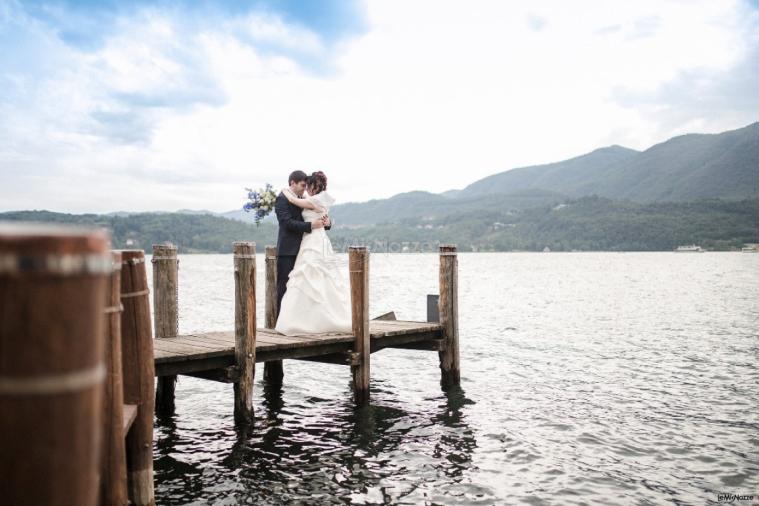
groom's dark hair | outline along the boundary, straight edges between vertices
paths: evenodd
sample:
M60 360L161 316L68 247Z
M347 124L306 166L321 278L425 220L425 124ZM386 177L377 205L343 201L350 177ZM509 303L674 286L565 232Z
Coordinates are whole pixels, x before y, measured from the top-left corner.
M300 182L305 181L307 177L306 173L300 170L294 170L289 176L288 180L288 184L291 184L293 182L299 183Z

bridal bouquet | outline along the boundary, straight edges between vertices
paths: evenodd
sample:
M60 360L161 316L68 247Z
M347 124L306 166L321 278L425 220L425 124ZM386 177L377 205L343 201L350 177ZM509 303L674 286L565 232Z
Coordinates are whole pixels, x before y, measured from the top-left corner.
M243 205L243 210L247 212L255 211L255 215L254 219L257 226L260 225L261 220L269 214L274 208L276 197L276 195L271 184L267 183L265 187L256 191L249 188L245 188L248 193L248 201Z

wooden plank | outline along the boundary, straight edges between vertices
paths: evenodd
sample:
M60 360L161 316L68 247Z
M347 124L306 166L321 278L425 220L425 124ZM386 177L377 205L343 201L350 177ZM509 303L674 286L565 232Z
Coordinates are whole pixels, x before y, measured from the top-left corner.
M126 437L137 415L138 410L138 406L135 404L123 404L123 437Z
M210 349L202 346L193 345L192 343L179 341L174 339L165 338L155 343L154 348L160 350L178 355L201 356L208 353L213 353L224 352L223 348L215 348Z
M172 339L176 342L189 344L194 346L216 350L225 349L234 349L234 342L226 343L216 341L212 341L201 336L191 335L183 335Z
M394 311L390 311L390 312L385 313L378 316L372 319L374 321L394 321L396 320L396 316Z
M443 348L443 343L442 339L434 339L430 340L418 341L407 343L392 344L382 347L385 348L406 349L411 350L436 351L441 351Z
M353 342L343 342L341 343L334 343L320 344L316 346L296 348L280 349L274 349L266 350L256 357L257 362L265 362L270 360L287 359L297 359L307 357L313 357L341 353L346 353L351 350L353 346Z
M231 354L192 360L172 361L156 362L155 366L156 376L185 374L189 372L198 372L227 367L235 364L234 358L234 354L230 353Z
M441 335L439 331L433 331L414 334L404 334L400 335L386 336L379 338L373 338L371 341L371 349L372 353L379 351L385 348L392 347L399 345L436 339L440 339Z
M307 357L295 358L299 360L324 363L355 366L359 364L358 354L354 352L349 351L347 352L334 353Z
M233 333L229 332L212 332L201 334L191 334L170 338L155 340L155 364L166 364L170 362L191 361L203 361L217 357L225 357L234 355ZM319 334L304 336L285 336L266 329L260 329L256 344L256 353L277 350L276 356L286 358L314 357L319 355L329 345L339 345L338 349L350 349L354 341L354 337L346 334ZM372 332L371 339L371 351L374 352L384 348L438 338L443 334L440 324L408 321L371 321ZM198 371L195 366L175 366L176 369ZM268 357L275 356L269 352Z
M185 375L223 383L233 383L239 380L239 371L236 366L227 366L229 367L211 369L202 371L189 372L183 373Z

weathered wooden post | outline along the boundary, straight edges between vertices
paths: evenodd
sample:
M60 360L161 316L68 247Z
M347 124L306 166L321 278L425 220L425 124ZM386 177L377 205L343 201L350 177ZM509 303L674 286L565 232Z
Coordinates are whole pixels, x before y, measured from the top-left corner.
M121 329L121 275L122 253L112 252L113 270L109 280L106 296L105 319L106 323L105 332L105 358L107 370L107 376L105 384L104 429L104 440L100 504L109 505L126 505L128 501L125 444L123 425L124 418L122 368Z
M439 245L439 319L443 332L443 348L439 353L439 357L441 373L441 383L444 387L460 384L460 376L459 341L458 330L458 274L457 251L456 245Z
M266 246L265 251L265 328L269 329L273 329L276 325L278 315L277 300L277 251L275 246ZM267 383L275 385L281 384L283 379L283 360L273 360L265 362L264 371L264 378Z
M370 393L369 389L370 381L370 339L369 316L369 253L366 247L360 246L350 246L349 251L349 266L351 299L352 331L355 338L354 352L357 354L358 364L351 366L356 404L363 405L369 402Z
M252 419L253 411L252 398L255 369L256 313L255 280L256 273L255 258L255 243L251 242L233 242L235 286L235 359L239 374L238 379L234 384L234 416L237 423L247 423Z
M155 338L177 337L178 333L178 268L177 247L170 244L165 245L153 245L153 255L151 261L153 265L153 297ZM177 375L157 377L157 383L155 400L157 412L168 414L173 413L175 408L175 388Z
M124 394L125 403L138 405L137 415L126 439L126 444L129 494L131 502L137 505L154 505L153 462L152 446L153 438L154 390L154 361L148 287L144 252L140 250L122 250L121 297L123 308L121 323Z
M95 505L98 499L103 425L105 303L107 284L112 268L107 233L82 228L46 226L23 224L0 224L0 501L4 504Z

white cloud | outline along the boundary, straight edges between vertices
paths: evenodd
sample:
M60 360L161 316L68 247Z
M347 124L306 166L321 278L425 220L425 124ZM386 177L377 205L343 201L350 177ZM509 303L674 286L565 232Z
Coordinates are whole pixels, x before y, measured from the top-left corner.
M730 110L704 117L701 111L662 99L661 91L676 84L705 99L716 85L745 63L755 46L756 17L742 2L513 2L489 1L463 2L379 0L367 3L369 32L327 49L318 34L271 16L252 15L189 28L166 12L144 10L135 18L121 20L118 31L95 53L79 53L60 43L55 49L64 68L49 72L34 95L2 106L0 158L2 208L50 208L76 211L139 210L188 208L226 210L242 204L242 187L270 182L279 186L291 169L325 170L338 200L364 200L410 190L443 191L510 167L560 160L613 142L640 149L686 130L719 131L756 121L759 110ZM328 72L313 72L303 58L327 62Z

